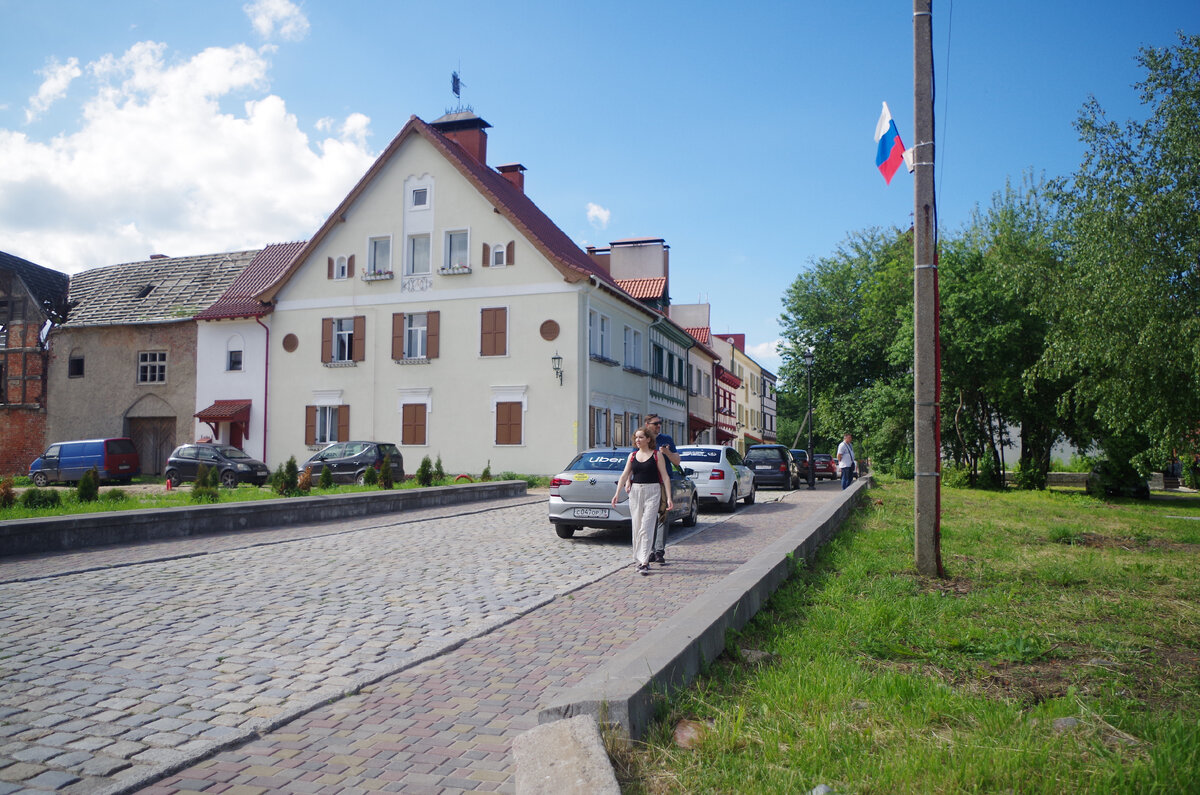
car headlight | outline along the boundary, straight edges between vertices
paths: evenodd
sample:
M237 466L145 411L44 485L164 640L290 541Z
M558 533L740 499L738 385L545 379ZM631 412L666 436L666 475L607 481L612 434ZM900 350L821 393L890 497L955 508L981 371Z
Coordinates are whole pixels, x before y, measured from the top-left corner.
M245 464L240 464L240 462L237 466L238 471L250 471L250 466Z

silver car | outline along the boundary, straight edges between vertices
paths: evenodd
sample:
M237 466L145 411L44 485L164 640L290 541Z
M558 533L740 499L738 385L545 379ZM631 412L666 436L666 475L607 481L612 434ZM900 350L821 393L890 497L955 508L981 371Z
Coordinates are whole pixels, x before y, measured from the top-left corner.
M549 518L559 538L570 539L580 527L617 528L631 531L631 521L627 494L622 492L615 507L610 504L618 482L633 447L618 448L594 448L579 454L563 471L552 478L549 503ZM697 523L698 501L695 485L684 472L667 462L671 483L674 507L669 516L669 522L680 520L683 526L690 527Z

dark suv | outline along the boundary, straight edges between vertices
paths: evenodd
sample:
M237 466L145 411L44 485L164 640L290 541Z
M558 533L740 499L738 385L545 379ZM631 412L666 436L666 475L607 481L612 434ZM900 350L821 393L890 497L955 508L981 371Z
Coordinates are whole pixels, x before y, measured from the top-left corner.
M781 445L752 445L746 449L744 464L754 472L756 487L775 486L784 489L797 489L800 481L799 469L788 447Z
M799 475L801 480L807 482L809 473L809 459L808 452L803 449L791 449L790 452L794 460L797 464Z
M328 467L334 482L363 484L365 477L365 473L368 468L380 469L385 456L390 456L392 478L397 481L404 479L403 457L396 444L361 441L335 442L317 453L301 465L301 471L310 466L314 482L320 475L322 467Z
M260 487L269 479L270 471L264 462L252 458L239 449L228 445L207 443L195 443L178 446L168 459L164 474L167 481L173 486L177 486L181 481L195 481L201 463L208 469L218 468L220 472L220 481L223 486L234 487L241 483L251 483Z

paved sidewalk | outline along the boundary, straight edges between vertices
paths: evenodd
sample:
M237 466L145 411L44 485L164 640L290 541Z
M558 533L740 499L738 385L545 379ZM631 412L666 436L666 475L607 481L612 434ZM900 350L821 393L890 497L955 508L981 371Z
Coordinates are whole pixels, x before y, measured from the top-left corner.
M766 502L773 494L760 491L760 503L669 547L667 568L655 567L652 577L641 577L627 566L441 654L384 679L357 694L316 709L244 745L223 752L141 791L145 793L333 793L494 791L514 792L511 739L536 724L536 710L546 689L575 684L610 655L643 636L700 593L715 584L839 492L834 486L790 493L782 501ZM547 562L569 552L570 544L548 543Z

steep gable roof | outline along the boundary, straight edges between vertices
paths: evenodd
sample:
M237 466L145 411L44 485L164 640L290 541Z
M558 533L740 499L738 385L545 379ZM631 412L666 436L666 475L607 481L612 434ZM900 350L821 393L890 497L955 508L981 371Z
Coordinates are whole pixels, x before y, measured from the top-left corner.
M259 317L272 311L271 305L257 300L254 296L263 291L285 272L307 243L299 242L269 245L260 251L215 303L197 314L197 320L213 320L252 317Z
M482 194L493 204L494 208L523 234L570 283L591 277L615 290L619 296L628 298L609 274L595 265L589 256L556 225L520 190L495 170L477 161L462 148L428 123L414 115L339 205L288 268L269 286L255 296L260 301L270 301L291 275L345 216L353 204L383 169L410 136L419 135L431 144Z
M705 345L709 345L711 341L710 331L710 327L689 327L684 329L695 339L699 342Z
M0 252L0 269L8 269L15 273L38 305L42 307L48 303L52 306L60 303L66 298L69 288L69 277L64 273L41 266L11 254Z
M173 258L165 257L139 262L96 268L73 275L70 280L70 298L80 302L72 312L68 324L73 327L189 321L217 300L261 250L255 250Z

